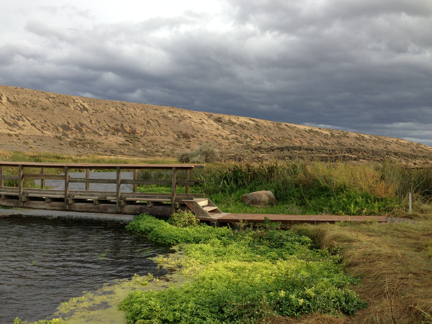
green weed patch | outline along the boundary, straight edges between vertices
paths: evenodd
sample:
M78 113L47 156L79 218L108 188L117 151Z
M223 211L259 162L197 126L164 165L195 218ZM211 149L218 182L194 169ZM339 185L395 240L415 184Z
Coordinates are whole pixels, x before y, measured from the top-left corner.
M159 262L168 267L178 267L182 274L193 277L192 281L178 287L172 286L165 290L148 292L134 291L118 306L127 313L128 323L230 323L249 322L276 316L292 316L297 317L307 313L354 314L357 310L366 306L360 299L357 294L347 287L351 284L356 284L358 280L344 274L338 257L331 256L328 252L316 249L309 238L290 231L277 230L274 225L257 230L249 228L237 231L227 228L215 228L202 224L198 226L179 228L148 215L140 215L126 228L162 243L178 244L189 243L181 247L186 257L177 259L175 255L159 258Z

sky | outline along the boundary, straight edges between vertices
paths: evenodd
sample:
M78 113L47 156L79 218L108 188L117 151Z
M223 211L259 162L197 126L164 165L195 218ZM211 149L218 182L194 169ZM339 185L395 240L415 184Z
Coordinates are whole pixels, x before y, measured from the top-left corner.
M402 138L432 146L432 0L160 0L156 1L68 0L0 0L0 84L87 97L171 106L193 110L245 116L277 121Z

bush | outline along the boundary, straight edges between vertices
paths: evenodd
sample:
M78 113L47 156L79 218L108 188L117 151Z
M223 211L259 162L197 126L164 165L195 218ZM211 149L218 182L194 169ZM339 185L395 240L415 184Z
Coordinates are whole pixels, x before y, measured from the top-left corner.
M172 214L172 215L168 220L167 222L172 225L178 227L182 228L187 227L194 227L199 225L200 221L193 213L185 211L180 210L176 213Z
M182 152L178 157L178 161L182 163L211 163L215 162L219 160L219 155L218 151L214 149L212 144L208 143L203 143L196 151L192 152Z

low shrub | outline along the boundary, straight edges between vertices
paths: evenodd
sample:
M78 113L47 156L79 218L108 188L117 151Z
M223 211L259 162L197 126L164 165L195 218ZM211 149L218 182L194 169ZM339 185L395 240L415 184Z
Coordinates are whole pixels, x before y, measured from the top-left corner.
M180 210L176 213L172 214L172 215L168 220L167 222L172 225L178 227L182 228L187 227L192 227L200 225L200 221L193 213L185 211Z
M209 143L203 143L196 151L190 152L182 152L178 157L178 161L182 163L213 163L219 161L219 154L217 150L213 148L213 145Z

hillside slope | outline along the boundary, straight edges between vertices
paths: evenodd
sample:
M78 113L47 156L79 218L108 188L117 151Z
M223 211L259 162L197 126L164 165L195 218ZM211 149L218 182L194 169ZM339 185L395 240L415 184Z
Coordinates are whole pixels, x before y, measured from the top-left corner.
M320 128L228 115L200 112L170 107L77 97L0 85L0 150L38 151L77 154L91 154L149 157L175 157L181 152L194 149L202 143L211 142L218 148L224 160L239 160L296 159L332 161L357 161L368 160L381 161L388 157L419 165L430 162L432 155L432 147L395 138L368 135L338 130Z

